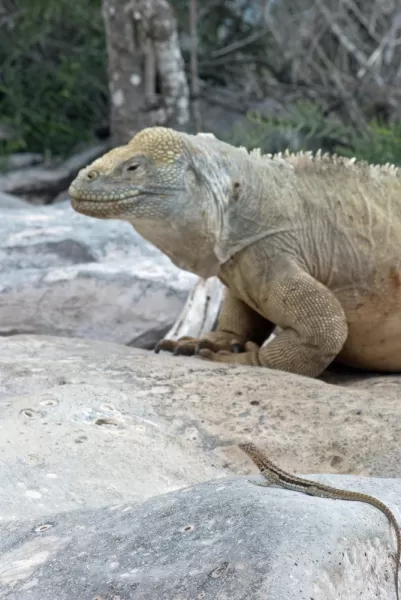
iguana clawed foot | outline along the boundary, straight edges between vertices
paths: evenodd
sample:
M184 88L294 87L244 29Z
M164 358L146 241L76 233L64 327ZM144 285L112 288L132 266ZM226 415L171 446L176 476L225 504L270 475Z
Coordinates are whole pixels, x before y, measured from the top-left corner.
M259 346L253 342L246 342L243 352L236 353L225 351L214 352L208 349L200 349L199 354L200 358L210 360L216 362L228 363L244 365L260 366L259 353Z
M181 355L191 356L195 355L201 358L217 362L232 363L248 365L259 365L259 359L258 361L259 346L251 341L245 343L223 336L213 340L205 338L195 338L187 336L176 340L163 339L159 341L155 348L156 354L162 350L172 352L174 356Z
M219 355L223 352L225 356L244 352L244 342L226 334L209 334L211 338L195 338L187 336L179 338L178 340L163 339L158 342L155 348L156 354L162 350L171 352L175 355L184 355L188 356L197 355L204 357L204 353L209 353L212 355Z

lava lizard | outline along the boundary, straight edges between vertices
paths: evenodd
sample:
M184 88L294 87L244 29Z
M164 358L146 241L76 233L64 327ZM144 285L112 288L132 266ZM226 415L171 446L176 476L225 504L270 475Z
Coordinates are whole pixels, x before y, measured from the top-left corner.
M399 600L398 584L399 576L399 568L401 549L401 531L395 516L387 506L379 500L374 497L363 493L339 489L310 480L292 475L284 471L270 460L267 455L252 443L241 443L238 447L247 454L259 469L266 481L261 482L252 480L250 481L257 485L266 487L273 484L295 491L302 492L314 496L325 498L340 499L352 501L358 501L368 503L381 511L388 519L395 529L397 545L395 576L396 598Z

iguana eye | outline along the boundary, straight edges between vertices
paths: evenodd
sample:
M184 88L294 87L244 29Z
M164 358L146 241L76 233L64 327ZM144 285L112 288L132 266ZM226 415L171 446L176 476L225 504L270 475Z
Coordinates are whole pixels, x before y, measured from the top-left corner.
M134 171L138 169L140 165L138 164L132 164L128 166L127 166L126 170L129 171Z
M86 178L90 180L93 180L98 178L99 176L99 172L95 170L91 170L86 173Z

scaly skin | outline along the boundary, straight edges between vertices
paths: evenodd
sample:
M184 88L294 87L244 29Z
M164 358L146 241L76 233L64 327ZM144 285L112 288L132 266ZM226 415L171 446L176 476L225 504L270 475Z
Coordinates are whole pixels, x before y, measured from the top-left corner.
M399 569L401 553L401 531L397 521L391 510L382 502L376 498L367 494L348 490L344 490L330 486L311 480L302 478L288 473L272 462L264 452L252 443L242 443L238 446L248 455L258 468L264 478L263 482L251 481L257 485L265 487L275 484L287 489L304 493L314 496L324 498L341 499L351 501L356 501L368 503L382 512L388 519L395 531L397 544L395 574L395 581L396 599L399 600Z
M192 136L169 129L156 127L142 130L126 145L113 149L81 171L70 187L73 208L80 213L99 218L117 218L130 222L142 236L160 249L178 266L202 277L217 275L227 288L216 331L199 339L163 340L156 349L166 349L178 354L197 354L215 361L268 367L314 377L319 375L334 359L361 368L390 372L401 371L401 171L390 165L381 167L329 155L291 154L262 156L259 151L248 152L205 135ZM272 342L262 347L274 324L282 330Z

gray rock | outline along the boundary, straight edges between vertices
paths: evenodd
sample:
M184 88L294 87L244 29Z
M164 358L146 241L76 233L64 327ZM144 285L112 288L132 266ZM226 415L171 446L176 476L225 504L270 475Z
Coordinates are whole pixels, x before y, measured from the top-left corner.
M147 391L116 383L108 386L99 379L99 386L71 383L59 377L59 385L46 392L13 398L0 403L0 418L2 423L0 453L0 517L9 519L26 514L37 517L61 511L127 501L137 502L149 497L223 474L223 469L210 465L206 455L199 453L197 447L186 440L179 440L179 427L172 426L149 404ZM155 385L153 393L168 400L168 389Z
M137 505L126 503L116 506L73 511L36 519L8 521L0 523L0 598L11 600L168 600L178 599L230 600L298 600L302 599L325 600L384 600L395 599L393 547L386 519L380 512L365 504L316 498L277 488L266 489L252 485L244 478L212 481L154 498ZM377 495L394 506L400 507L401 481L330 476L323 479L328 483Z
M0 599L9 600L198 600L264 600L315 600L394 599L394 540L385 517L374 508L362 503L316 498L286 490L253 486L246 478L231 478L224 475L255 473L255 467L235 444L253 438L282 467L294 473L333 470L378 475L378 479L339 475L315 475L310 477L336 487L369 493L386 502L400 520L401 480L382 477L401 473L399 401L399 376L330 375L331 384L270 369L221 365L198 359L159 355L111 343L54 337L17 335L0 342Z
M95 144L84 149L62 162L58 159L49 166L45 167L44 165L30 167L30 168L11 171L0 176L0 191L11 193L29 198L32 197L36 198L41 195L45 198L54 196L64 189L66 189L79 170L107 151L110 147L110 140Z
M4 516L39 515L84 507L92 507L124 501L137 501L224 474L247 474L254 470L252 464L236 444L250 438L267 450L275 461L290 472L349 473L378 476L401 476L401 422L399 416L399 377L366 377L342 386L340 376L336 385L268 369L222 365L199 359L163 355L110 343L65 338L18 335L0 340L0 513Z
M4 192L0 192L0 210L11 210L24 208L26 209L30 206L28 202L16 196Z
M44 159L44 155L39 153L27 152L23 152L19 153L15 153L4 157L0 162L0 166L4 165L5 169L10 171L13 170L23 169L38 164L43 163Z
M53 198L52 203L53 204L57 204L65 202L70 202L71 200L70 196L69 195L68 189L64 190L63 190L60 192Z
M5 336L20 333L37 333L91 338L152 347L174 323L184 305L188 293L196 277L175 267L168 258L140 237L129 224L119 221L102 221L82 216L75 212L67 202L50 207L39 207L4 211L0 224L0 334Z

